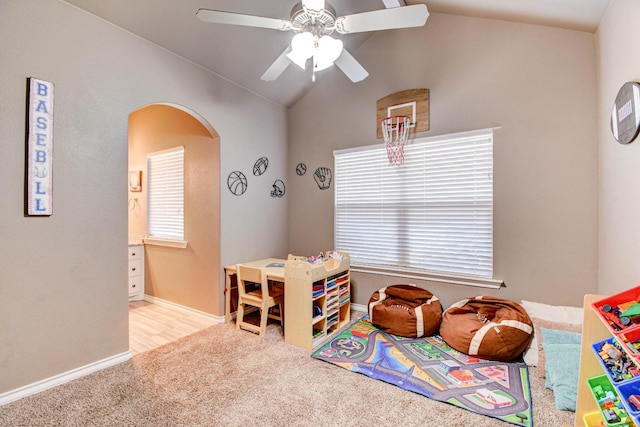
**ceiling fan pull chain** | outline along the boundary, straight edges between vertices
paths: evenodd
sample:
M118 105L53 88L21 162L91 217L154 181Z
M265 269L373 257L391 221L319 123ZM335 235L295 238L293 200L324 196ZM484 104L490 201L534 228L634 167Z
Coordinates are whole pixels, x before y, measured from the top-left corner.
M312 58L313 63L312 66L312 83L315 83L315 79L316 65L316 59L315 54Z

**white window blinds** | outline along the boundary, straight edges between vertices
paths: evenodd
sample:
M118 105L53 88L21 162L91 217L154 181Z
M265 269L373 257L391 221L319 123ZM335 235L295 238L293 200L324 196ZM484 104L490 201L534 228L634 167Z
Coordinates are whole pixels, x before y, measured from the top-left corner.
M400 166L389 166L385 144L335 152L335 248L350 254L352 264L358 266L388 267L395 270L487 278L491 279L493 272L493 134L491 129L438 137L419 139L405 146L404 164Z
M147 189L148 201L147 224L147 234L151 237L182 240L184 236L184 146L158 152L147 154Z

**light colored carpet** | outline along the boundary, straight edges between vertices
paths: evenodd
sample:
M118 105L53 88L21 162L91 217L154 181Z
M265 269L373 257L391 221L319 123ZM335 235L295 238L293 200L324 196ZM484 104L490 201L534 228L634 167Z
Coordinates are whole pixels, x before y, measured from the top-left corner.
M236 331L232 325L217 325L154 350L134 356L132 360L40 393L0 407L0 426L164 426L372 426L376 425L493 427L512 425L430 399L311 358L307 351L284 343L279 326L271 323L263 340L248 331ZM551 391L544 389L543 381L531 371L534 423L535 427L573 425L574 413L555 410Z

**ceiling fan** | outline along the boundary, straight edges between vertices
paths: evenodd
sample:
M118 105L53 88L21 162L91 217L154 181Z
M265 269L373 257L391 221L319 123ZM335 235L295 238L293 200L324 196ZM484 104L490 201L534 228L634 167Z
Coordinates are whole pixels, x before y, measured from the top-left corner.
M400 6L385 9L337 17L333 8L323 0L303 0L292 8L290 20L249 15L201 8L195 13L199 19L205 22L255 27L286 31L292 31L296 33L290 44L260 78L265 81L276 80L292 62L305 70L308 59L312 59L312 79L315 80L315 72L328 68L335 63L354 83L367 78L368 73L349 52L344 49L342 41L330 36L334 31L341 34L423 26L426 22L429 14L425 4L401 6L399 1L383 0L386 5Z

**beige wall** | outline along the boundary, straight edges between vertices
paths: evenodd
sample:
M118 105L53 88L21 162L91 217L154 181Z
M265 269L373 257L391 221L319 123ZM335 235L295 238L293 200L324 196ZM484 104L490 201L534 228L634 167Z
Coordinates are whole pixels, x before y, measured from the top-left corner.
M218 314L220 277L219 168L219 150L220 138L192 115L175 107L163 105L151 105L133 112L129 117L129 170L141 170L143 178L143 192L129 192L129 198L138 198L138 203L131 203L129 211L129 236L146 236L147 188L147 154L180 146L185 146L185 171L184 220L185 240L189 242L186 248L174 248L150 245L145 245L145 294L212 314Z
M452 285L423 284L449 305L462 298L480 294L493 294L517 300L524 298L549 303L582 305L582 294L597 290L597 153L595 38L593 34L492 20L432 14L424 28L376 33L352 53L371 74L362 83L352 84L340 71L321 75L312 91L290 110L290 175L289 250L297 254L310 254L333 247L333 191L320 191L313 181L312 172L319 166L333 167L332 150L381 143L376 138L376 99L400 90L425 87L430 89L430 130L418 136L428 136L497 126L494 142L494 270L496 278L505 280L507 287L499 291ZM371 275L353 274L355 303L365 304L373 291L385 285L406 282L402 279ZM299 161L307 164L307 174L299 178L292 170Z
M638 233L635 155L639 143L619 148L607 135L608 111L619 86L625 81L638 78L639 59L631 54L639 38L631 18L638 15L637 1L615 0L599 34L601 83L596 82L595 38L591 34L497 21L432 14L425 28L378 33L352 52L372 75L355 85L338 72L320 74L316 87L289 112L136 37L58 0L1 0L0 5L0 83L1 181L0 240L0 394L127 351L127 115L144 105L166 102L186 106L200 115L220 134L220 266L290 252L304 254L333 248L333 191L319 191L311 175L317 166L333 167L332 150L375 143L375 100L392 92L423 86L431 90L431 129L424 137L498 125L495 142L495 272L508 286L495 294L515 299L526 298L544 302L580 304L584 293L596 291L598 232L598 183L601 190L600 291L627 287L635 278ZM23 218L25 85L29 75L53 82L56 89L54 143L54 215L49 218ZM373 290L397 280L355 274L355 302L364 304ZM483 289L426 284L448 304L463 297L483 293ZM233 170L243 170L250 180L247 192L239 198L227 190L226 177ZM250 173L255 160L264 155L271 160L266 175L256 178ZM288 190L283 200L268 196L274 179L284 179ZM300 178L292 171L298 162L306 162L309 172ZM222 314L222 287L218 288L217 314ZM598 181L598 136L602 176ZM596 111L596 86L603 103Z
M0 211L0 397L4 393L128 351L127 280L127 168L128 114L145 105L166 102L184 106L202 116L220 135L221 266L246 259L286 254L286 199L275 200L262 192L262 182L253 184L243 198L231 195L226 187L226 176L236 168L250 172L258 153L270 157L270 177L286 174L286 110L147 42L63 2L54 0L1 0L0 5L0 132L2 139L0 146L0 198L3 207ZM26 78L31 76L55 83L53 194L53 215L48 218L27 218L23 217L25 104ZM218 306L214 313L223 315L223 286L217 289Z
M637 20L640 15L640 2L633 0L617 0L611 1L597 33L599 83L598 84L599 106L598 112L600 173L599 187L600 191L599 209L600 215L599 244L599 294L612 294L640 284L640 143L638 139L627 145L622 145L616 142L610 131L610 113L619 88L627 81L640 81L640 56L637 51L640 44L640 27Z

